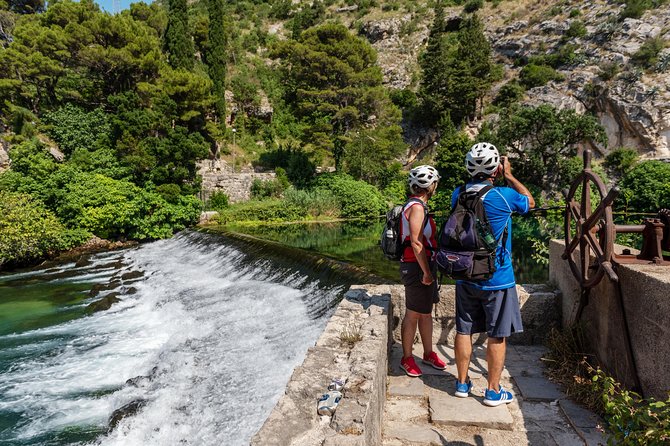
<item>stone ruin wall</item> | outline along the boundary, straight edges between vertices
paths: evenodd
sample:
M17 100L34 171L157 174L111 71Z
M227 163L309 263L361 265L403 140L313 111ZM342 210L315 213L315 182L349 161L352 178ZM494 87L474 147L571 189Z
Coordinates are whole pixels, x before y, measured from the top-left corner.
M251 186L255 180L268 181L276 178L275 172L256 172L252 170L244 170L240 172L235 172L233 168L224 161L220 160L203 160L198 163L198 172L202 179L201 198L205 201L216 191L222 191L227 195L231 203L246 201L251 198Z

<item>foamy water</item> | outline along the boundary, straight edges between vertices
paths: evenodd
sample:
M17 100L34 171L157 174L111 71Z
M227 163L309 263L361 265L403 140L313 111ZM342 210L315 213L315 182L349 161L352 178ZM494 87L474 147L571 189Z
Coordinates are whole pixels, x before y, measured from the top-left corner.
M201 234L190 233L121 253L109 253L96 257L92 265L78 268L71 264L51 272L53 283L65 282L105 283L127 271L143 271L144 277L135 283L118 285L117 292L134 286L136 293L120 296L123 300L105 311L58 325L0 337L0 345L9 346L0 352L0 358L12 363L0 375L0 417L17 420L0 433L0 444L77 444L77 432L105 431L112 411L139 399L145 403L138 413L125 419L110 433L99 434L92 444L109 445L246 445L277 401L294 367L301 363L308 347L314 344L327 320L322 316L344 287L328 286L268 261L249 260L243 253ZM107 265L121 259L122 271ZM142 376L132 386L125 381Z

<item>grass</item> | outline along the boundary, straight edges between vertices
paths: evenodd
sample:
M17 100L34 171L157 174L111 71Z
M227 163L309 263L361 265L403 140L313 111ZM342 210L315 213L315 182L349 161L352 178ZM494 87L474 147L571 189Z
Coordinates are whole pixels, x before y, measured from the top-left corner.
M350 322L345 325L340 334L340 340L342 345L347 345L352 348L355 344L363 339L362 332L362 325Z
M593 391L592 378L596 373L596 369L592 364L595 360L594 355L586 353L584 328L580 324L569 328L561 330L552 327L547 343L549 351L545 359L548 369L547 374L552 381L562 384L567 395L572 399L582 404L588 408L598 413L603 413L604 409L601 395Z

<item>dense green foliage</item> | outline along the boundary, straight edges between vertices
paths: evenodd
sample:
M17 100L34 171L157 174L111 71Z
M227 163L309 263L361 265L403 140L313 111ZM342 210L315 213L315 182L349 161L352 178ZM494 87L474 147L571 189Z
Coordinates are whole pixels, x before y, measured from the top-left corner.
M636 149L622 147L612 151L606 156L604 164L607 169L616 177L621 177L632 169L639 159L639 155Z
M623 210L633 212L650 212L655 213L662 207L667 207L670 202L670 164L659 161L643 161L632 168L624 175L619 184L622 190L623 197L618 201L624 204L618 206Z
M423 71L423 78L419 93L425 108L425 116L428 121L434 124L447 115L458 126L464 121L475 117L480 107L480 102L491 86L500 76L499 70L492 60L490 44L483 32L483 24L476 14L465 16L457 33L447 33L443 5L438 1L435 11L435 15L426 49L420 60L420 64Z
M373 218L378 217L386 212L388 205L384 200L379 190L375 187L362 181L358 181L349 176L341 174L328 174L319 176L316 182L316 189L328 191L337 198L340 204L342 217L355 218Z
M592 380L593 392L601 395L604 412L611 434L608 444L647 446L661 445L670 443L670 397L664 401L658 401L652 398L644 399L639 394L625 389L610 376L600 369L596 369Z
M522 68L519 77L519 83L528 89L545 85L548 81L559 80L563 77L552 67L545 65L535 65L534 63L530 63Z
M576 144L583 141L593 140L602 143L606 141L605 132L593 116L577 114L573 109L557 110L547 104L536 107L521 107L503 115L493 137L499 147L506 147L515 164L516 175L525 181L546 191L557 191L556 187L565 184L571 178L562 167L568 161L577 154Z
M376 54L368 43L350 33L344 26L337 24L326 24L301 32L297 40L279 41L271 55L282 60L283 79L287 87L285 99L291 106L304 129L300 136L306 151L314 154L317 160L323 161L332 156L338 169L350 172L358 178L363 178L369 174L368 180L374 181L379 173L372 172L399 154L404 147L401 136L400 114L382 85L381 71L376 64ZM364 143L366 150L362 153L361 148ZM362 169L361 162L366 162Z
M226 69L226 42L223 0L208 0L207 4L209 16L208 41L208 45L206 57L209 75L213 83L213 93L215 96L215 104L219 122L225 121L225 91Z
M194 48L188 24L187 0L168 0L168 22L164 37L165 45L170 65L176 69L192 69L194 64Z
M8 193L0 190L0 267L7 263L21 264L39 259L49 253L64 248L66 243L64 229L54 215L46 209L42 203L33 199L28 195L24 194Z

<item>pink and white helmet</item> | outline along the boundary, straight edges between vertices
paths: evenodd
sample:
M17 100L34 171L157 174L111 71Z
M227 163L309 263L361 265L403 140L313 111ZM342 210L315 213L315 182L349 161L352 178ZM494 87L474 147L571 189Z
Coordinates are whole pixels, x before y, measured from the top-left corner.
M497 148L492 144L485 142L474 144L466 155L465 163L468 173L473 177L481 173L491 177L495 173L500 163L500 157Z

